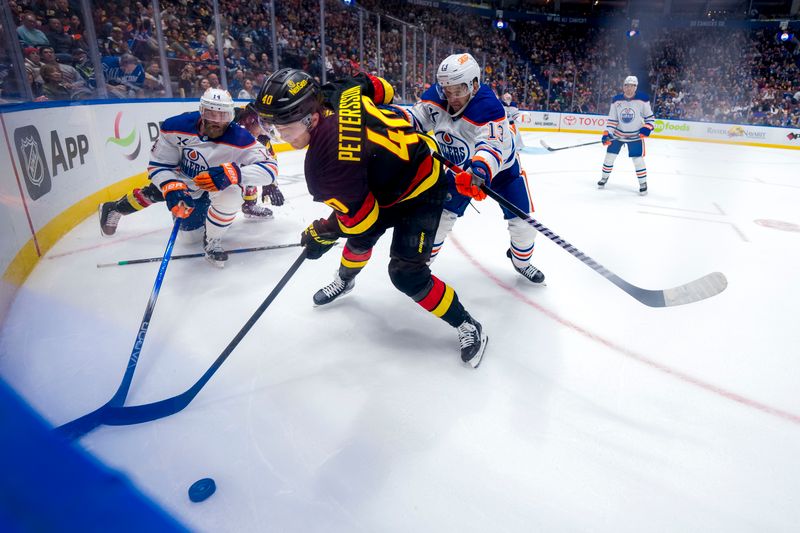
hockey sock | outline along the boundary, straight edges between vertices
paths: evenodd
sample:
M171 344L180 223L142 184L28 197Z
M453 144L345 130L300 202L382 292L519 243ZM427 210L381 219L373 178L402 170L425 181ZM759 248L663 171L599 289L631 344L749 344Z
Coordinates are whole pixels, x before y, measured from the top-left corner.
M644 161L642 157L634 157L633 161L635 168L638 181L640 186L646 183L647 177L647 173Z
M229 226L231 225L235 218L236 212L230 213L222 212L213 205L208 208L205 225L206 231L206 235L209 240L214 239L221 239Z
M434 315L442 319L453 327L458 327L466 318L467 314L454 289L431 274L430 281L425 288L412 298L420 305Z
M602 179L607 180L610 176L613 169L614 162L618 154L610 153L607 152L603 165L602 170Z
M366 265L371 256L372 250L371 248L365 251L355 249L346 243L342 253L341 262L339 270L339 276L344 280L353 279Z
M430 261L427 263L430 265L438 254L447 236L452 229L458 217L457 214L445 209L442 213L432 248Z
M124 215L127 215L143 209L155 203L163 201L163 196L155 185L151 184L143 188L136 188L132 191L115 202L114 209Z
M245 203L251 204L255 204L258 197L258 186L246 186L244 189L243 195L242 197Z
M533 227L520 218L515 218L508 221L508 228L510 236L510 248L512 256L511 258L515 267L520 268L524 268L530 261L534 248L534 242L537 232Z

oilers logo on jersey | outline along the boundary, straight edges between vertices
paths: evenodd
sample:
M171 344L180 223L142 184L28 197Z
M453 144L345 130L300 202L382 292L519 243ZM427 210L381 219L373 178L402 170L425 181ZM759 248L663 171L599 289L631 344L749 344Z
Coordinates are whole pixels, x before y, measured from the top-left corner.
M181 171L186 177L193 178L199 173L208 169L209 165L204 156L198 151L192 148L185 148L184 147L180 165Z
M631 107L626 107L621 110L619 114L620 118L622 122L627 124L632 122L635 116L635 112Z
M450 161L460 166L464 166L469 155L470 151L466 141L456 136L451 133L439 131L434 133L442 155Z

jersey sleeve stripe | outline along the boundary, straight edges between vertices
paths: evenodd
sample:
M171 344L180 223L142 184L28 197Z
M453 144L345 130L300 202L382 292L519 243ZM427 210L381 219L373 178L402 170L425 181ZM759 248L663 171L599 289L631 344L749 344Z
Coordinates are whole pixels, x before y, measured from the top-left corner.
M503 121L505 118L505 116L502 117L497 119L487 121L482 123L476 122L464 116L463 119L471 124L480 127L492 122L498 123Z
M149 161L148 165L150 166L147 168L155 167L168 168L172 169L177 167L177 165L175 164L162 163L155 161Z
M437 102L430 100L420 100L424 103L430 104L435 106L443 110L443 111L447 111L446 110L442 105Z
M487 152L490 154L497 160L498 164L502 164L502 159L501 155L496 152L495 150L491 149L488 145L484 145L476 151L476 155L482 152Z
M218 141L216 141L216 144L229 146L235 148L245 150L243 149L248 149L257 144L259 144L254 140L248 144L244 145L240 144L235 144Z
M345 235L355 235L363 233L372 227L378 218L379 210L378 204L372 193L369 193L359 209L352 217L345 214L337 213L337 217L340 228Z

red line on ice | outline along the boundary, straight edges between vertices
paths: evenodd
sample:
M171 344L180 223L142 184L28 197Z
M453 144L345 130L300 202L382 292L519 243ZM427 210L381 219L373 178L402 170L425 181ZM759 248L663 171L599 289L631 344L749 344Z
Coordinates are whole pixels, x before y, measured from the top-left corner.
M483 274L490 279L499 287L512 295L516 299L537 310L556 322L622 355L630 358L680 380L743 405L783 419L800 425L800 415L793 414L764 404L707 382L639 354L628 348L619 345L592 332L564 318L532 300L526 295L497 277L469 253L454 236L450 236L451 241L460 252Z

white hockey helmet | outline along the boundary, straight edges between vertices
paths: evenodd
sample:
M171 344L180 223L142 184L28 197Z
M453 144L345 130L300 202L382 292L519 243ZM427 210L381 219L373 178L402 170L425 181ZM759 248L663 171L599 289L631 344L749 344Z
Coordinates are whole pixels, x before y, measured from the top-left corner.
M623 85L631 85L638 86L638 78L635 76L630 75L626 77L623 83Z
M512 95L507 92L502 95L502 100L506 105L510 105L512 103L513 99Z
M437 70L437 81L441 87L445 87L465 84L472 90L472 81L477 79L479 84L481 71L479 64L470 53L452 54L444 59Z
M199 109L202 117L207 120L214 122L231 122L234 118L234 103L232 98L228 91L216 88L210 88L205 91L200 100Z

